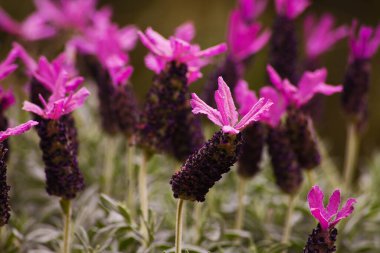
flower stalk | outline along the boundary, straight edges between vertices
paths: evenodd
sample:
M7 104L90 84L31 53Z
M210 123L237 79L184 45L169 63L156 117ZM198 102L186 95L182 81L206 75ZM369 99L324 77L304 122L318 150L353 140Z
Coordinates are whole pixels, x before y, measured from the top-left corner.
M63 213L64 219L63 238L63 240L62 253L70 253L71 251L71 225L72 208L72 204L71 200L63 198L62 198L60 202Z
M289 195L289 199L287 213L283 234L281 242L286 245L289 241L292 229L292 219L294 211L296 205L297 199L298 194L291 194L293 195ZM287 251L288 250L284 250L283 253L286 253Z
M182 232L183 214L183 210L185 202L183 199L178 199L177 205L176 220L176 224L175 243L175 253L181 253L182 251Z
M240 230L243 228L243 224L244 220L245 212L244 198L246 189L246 180L240 177L237 179L239 180L238 187L238 206L236 214L235 223L235 229Z
M355 123L349 123L347 127L347 139L346 144L347 142L346 148L344 168L344 180L345 186L347 190L350 188L356 169L357 157L359 148L359 144L360 138Z
M133 145L129 145L127 152L127 162L126 171L128 186L127 201L129 209L132 210L134 206L134 193L135 189L134 188L134 183L133 185L135 175L134 170L135 161L134 158L136 150L135 146Z
M149 203L148 199L147 180L147 162L148 158L147 154L142 154L142 159L138 173L138 186L140 201L140 208L142 216L142 224L144 224L148 219L148 211ZM144 225L145 226L141 226L141 232L145 241L147 242L148 240L148 232L146 226Z

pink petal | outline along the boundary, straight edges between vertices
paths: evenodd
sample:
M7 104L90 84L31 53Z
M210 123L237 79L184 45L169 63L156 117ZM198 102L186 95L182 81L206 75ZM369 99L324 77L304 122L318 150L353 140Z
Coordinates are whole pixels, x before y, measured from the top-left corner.
M337 214L340 204L340 192L339 190L335 190L331 196L330 198L327 206L326 209L328 215L327 219L329 220L336 214Z
M330 225L330 227L334 227L339 221L349 216L354 210L354 204L357 202L356 199L350 198L352 199L347 200L346 204L344 206L337 214L336 218Z
M320 209L310 208L310 211L313 216L318 220L321 226L321 227L323 230L327 230L329 227L329 223L327 219L326 219L322 213L322 211Z
M195 114L199 114L199 113L207 115L207 116L212 122L221 127L223 127L222 118L220 113L215 109L209 106L203 101L194 93L192 93L192 98L190 101L190 103L193 109L192 112Z
M152 54L148 54L144 59L146 67L151 70L158 74L163 70L165 66L164 65L161 61L159 61L157 57L156 57Z
M127 51L131 51L135 46L138 38L137 32L137 28L134 26L126 26L118 31L118 42L119 42L122 49Z
M324 210L324 205L323 203L324 195L319 186L315 185L316 186L313 186L309 193L307 197L310 209L317 209Z
M14 95L12 91L3 91L0 87L0 100L1 108L4 112L6 110L16 102Z
M234 91L234 96L236 99L240 107L239 110L240 115L246 115L252 107L258 100L256 95L255 92L250 90L247 82L243 80L239 80Z
M0 29L4 30L5 31L14 35L19 35L20 33L20 25L15 21L1 8L0 9Z
M38 122L31 120L27 122L12 128L9 128L4 131L1 131L0 134L0 142L1 142L11 136L18 135L23 133L31 129L33 126L38 125Z
M191 22L187 22L177 27L174 34L175 37L185 41L187 42L191 42L195 36L195 28L193 23Z
M275 127L278 125L286 111L287 105L287 104L283 96L272 87L267 86L260 89L260 96L272 101L274 103L271 108L269 112L263 115L263 119L262 120L267 123L273 127Z
M259 100L251 109L240 121L234 128L240 131L242 130L250 124L255 121L261 120L269 110L273 104L273 102L269 100L264 98L260 98Z
M268 1L264 0L239 0L239 8L242 15L247 22L253 22L251 21L257 18L262 14L265 9L267 5Z
M69 113L73 111L82 106L90 94L89 90L85 88L82 88L76 92L65 105L64 112L65 110L65 114Z
M34 73L34 72L37 68L37 64L35 61L20 44L16 43L13 43L13 49L17 52L18 56L23 62L26 66L30 74Z
M218 77L218 89L215 93L216 101L218 109L221 114L224 125L228 125L233 126L237 123L238 119L238 112L236 111L236 107L233 100L231 92L228 86L224 81L222 77Z
M23 108L22 109L26 111L34 113L42 117L44 117L44 112L38 105L28 102L29 101L24 101L23 106Z
M195 55L198 57L210 57L223 53L227 51L227 47L226 43L222 43L204 50L200 51Z

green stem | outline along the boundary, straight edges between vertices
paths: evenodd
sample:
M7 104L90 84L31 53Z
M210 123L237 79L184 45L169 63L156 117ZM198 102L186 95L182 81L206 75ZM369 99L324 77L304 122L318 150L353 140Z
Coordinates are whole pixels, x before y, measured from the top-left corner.
M352 183L355 172L356 165L358 152L359 148L359 135L357 131L356 127L354 123L349 123L349 124L347 128L347 134L345 159L344 168L344 180L345 186L347 190L351 188L350 187Z
M235 229L241 230L243 227L243 223L245 214L244 195L245 197L246 180L242 179L244 178L239 177L238 182L238 207L235 219Z
M140 166L138 174L138 185L140 201L140 209L142 213L142 219L146 221L148 221L148 201L147 180L147 156L148 155L144 154L142 156L142 160ZM148 242L148 231L144 221L142 221L141 232L146 243Z
M128 207L132 212L134 209L134 195L135 193L134 184L133 184L135 176L134 175L134 161L135 151L135 147L134 145L130 145L128 146L127 155L127 159L126 174L128 177L127 181L128 183L128 188L127 199Z
M281 242L286 245L289 241L291 233L292 227L292 223L291 221L293 214L296 202L297 197L296 196L298 195L290 195L289 198L287 213L284 230ZM287 251L288 250L284 250L283 253L286 253Z
M176 223L175 243L175 253L181 253L182 251L182 217L184 202L184 200L180 199L179 199L177 204Z
M61 199L60 203L64 216L64 225L63 238L63 242L62 253L69 253L71 252L70 248L71 240L71 225L72 207L71 200L65 199Z
M202 222L202 206L203 204L199 202L198 202L196 203L195 204L195 210L193 216L194 222L195 220L195 225L194 242L196 245L199 244L201 238Z
M104 193L109 195L110 193L111 195L112 185L112 181L114 173L114 162L117 148L116 147L116 143L114 139L110 137L106 137L105 154L105 158L104 179Z
M306 174L308 181L310 185L310 188L315 185L315 171L312 169L308 169L307 171L306 169Z

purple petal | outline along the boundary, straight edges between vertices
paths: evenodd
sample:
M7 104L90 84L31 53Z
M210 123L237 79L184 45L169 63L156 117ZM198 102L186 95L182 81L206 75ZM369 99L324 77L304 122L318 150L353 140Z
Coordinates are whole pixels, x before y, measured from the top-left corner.
M233 100L231 92L228 86L224 81L222 77L218 77L218 89L215 93L215 99L217 106L218 109L222 117L222 121L224 125L234 126L237 123L238 119L238 112L236 111L236 107Z
M177 27L174 34L175 37L185 41L187 42L191 42L195 36L195 28L193 23L191 22L187 22Z
M340 192L339 190L335 190L331 196L330 198L327 206L326 209L328 215L327 219L329 220L336 214L337 214L340 204Z
M259 100L251 109L240 121L234 128L240 131L241 131L250 124L255 121L262 119L269 110L273 104L274 103L270 100L264 98L260 98Z
M346 204L344 206L337 214L336 218L330 225L330 227L334 227L339 221L349 216L354 210L354 204L357 202L356 199L350 198L352 199L347 200Z
M165 66L163 62L158 59L160 58L158 58L152 54L148 54L144 59L146 67L151 70L158 74L163 70Z
M234 96L236 99L239 105L239 114L243 116L247 114L252 107L258 100L256 95L255 92L250 90L247 82L243 80L239 80L234 91Z
M0 134L0 142L8 138L8 137L21 134L31 129L33 126L38 125L38 122L31 120L27 122L12 128L9 128L4 131L1 131Z
M137 32L137 28L134 26L126 26L118 31L118 42L119 42L122 49L127 51L131 51L135 47L138 37Z
M29 101L24 101L23 106L23 108L22 109L26 111L34 113L39 116L44 117L44 115L45 115L43 110L37 105L33 103L27 102Z
M271 108L269 112L263 115L263 119L262 120L267 123L273 127L275 127L278 125L286 111L287 105L287 104L283 96L272 87L267 86L260 89L260 96L272 101L274 103Z
M192 95L192 100L191 98L190 103L193 109L192 112L195 114L199 114L199 113L207 115L207 116L212 122L221 127L223 127L222 119L220 113L215 109L209 106L203 101L194 93Z
M327 230L329 227L329 223L327 219L326 219L322 213L322 211L320 209L310 208L310 211L313 216L318 220L321 226L321 227L323 230Z

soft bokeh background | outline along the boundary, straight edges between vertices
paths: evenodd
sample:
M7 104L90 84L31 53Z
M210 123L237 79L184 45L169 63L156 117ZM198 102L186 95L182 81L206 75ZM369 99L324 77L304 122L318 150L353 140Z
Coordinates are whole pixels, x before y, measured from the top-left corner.
M161 33L167 36L171 34L176 26L185 21L193 20L197 29L196 41L203 47L211 46L225 40L226 25L229 11L235 6L235 0L141 0L102 0L99 5L111 5L114 11L114 20L122 26L128 24L135 24L142 29L151 26ZM312 7L308 9L307 13L320 13L329 12L335 15L339 23L350 23L353 18L357 18L363 23L374 26L379 22L380 0L365 0L361 1L349 0L318 0L313 3ZM327 99L324 117L318 124L318 131L331 149L330 153L341 168L345 145L345 119L340 108L340 95ZM362 142L361 152L362 156L361 163L366 162L366 158L371 156L380 146L380 114L377 110L380 106L380 101L376 98L380 96L380 74L378 70L380 65L380 53L373 59L373 73L370 100L370 110L369 127ZM338 43L335 49L323 57L323 63L329 70L329 82L333 84L342 82L347 60L347 41ZM150 84L153 73L146 69L143 62L143 57L148 51L139 43L136 49L131 54L135 72L132 79L139 96L142 100ZM251 86L255 88L265 84L265 66L267 62L268 48L258 54L255 61L248 70L246 77ZM14 17L20 20L33 10L33 3L29 0L0 0L0 6L6 10ZM3 33L0 33L0 51L2 56L10 49L11 38ZM274 15L273 1L270 1L270 5L262 18L262 22L269 27L272 23ZM196 90L201 90L206 78L191 85ZM302 40L302 16L299 23L299 35ZM208 66L203 73L205 77L213 68Z

